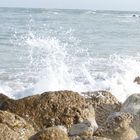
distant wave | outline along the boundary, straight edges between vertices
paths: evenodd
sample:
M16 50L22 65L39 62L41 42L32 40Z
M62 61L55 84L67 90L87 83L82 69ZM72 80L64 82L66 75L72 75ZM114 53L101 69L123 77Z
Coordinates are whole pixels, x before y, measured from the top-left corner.
M96 14L96 11L88 11L84 13L88 15L95 14Z
M123 15L119 15L116 17L123 18L136 18L134 17L139 18L140 15L136 14L127 14Z

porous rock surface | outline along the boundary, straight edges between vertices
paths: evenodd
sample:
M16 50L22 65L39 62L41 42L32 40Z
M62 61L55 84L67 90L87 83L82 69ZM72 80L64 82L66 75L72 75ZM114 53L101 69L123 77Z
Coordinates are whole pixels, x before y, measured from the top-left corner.
M0 140L28 140L35 132L34 133L34 128L30 125L22 118L12 113L5 111L0 111Z
M73 124L75 124L81 122L86 119L91 118L95 119L94 109L93 107L89 106L84 97L75 92L69 91L59 91L55 92L46 92L40 95L36 95L28 97L27 97L17 100L10 99L6 97L4 101L0 101L1 105L0 106L0 110L6 110L13 113L17 114L22 117L33 125L36 130L38 130L53 126L59 125L63 125L67 127L69 127Z
M104 91L98 91L94 92L88 92L83 94L87 94L89 97L88 99L87 97L87 102L90 102L93 106L95 110L95 115L97 123L99 126L103 124L111 113L120 111L121 105L121 104L110 92Z
M100 127L95 133L94 135L99 136L105 137L109 138L113 140L132 140L136 138L137 138L137 136L136 132L132 129L130 125L133 119L133 116L129 113L119 112L118 112L111 114L107 119L107 120L104 125L105 126Z
M140 94L134 94L130 96L129 96L123 104L121 110L123 112L131 112L129 113L133 114L134 118L132 122L132 126L139 136L140 136Z
M67 135L63 130L58 127L51 127L49 128L48 128L44 130L39 132L30 138L30 140L69 140L68 136Z

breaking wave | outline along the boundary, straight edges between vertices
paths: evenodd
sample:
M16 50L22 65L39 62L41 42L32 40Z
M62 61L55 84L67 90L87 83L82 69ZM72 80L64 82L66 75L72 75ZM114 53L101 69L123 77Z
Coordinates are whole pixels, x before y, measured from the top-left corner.
M41 93L45 91L70 90L81 92L85 91L108 90L117 97L120 101L124 101L128 96L134 93L140 92L140 86L133 82L136 76L140 75L140 56L139 54L134 57L127 56L123 56L116 54L104 57L93 56L91 52L87 49L82 48L78 45L77 41L74 46L62 41L56 37L52 36L42 37L38 37L31 33L17 42L20 42L18 46L22 52L20 58L20 62L24 63L24 68L22 65L18 72L10 75L12 77L16 77L16 80L10 80L4 83L5 84L1 83L1 87L0 91L11 97L18 98L34 94ZM76 41L76 37L72 40ZM72 39L71 35L70 39Z

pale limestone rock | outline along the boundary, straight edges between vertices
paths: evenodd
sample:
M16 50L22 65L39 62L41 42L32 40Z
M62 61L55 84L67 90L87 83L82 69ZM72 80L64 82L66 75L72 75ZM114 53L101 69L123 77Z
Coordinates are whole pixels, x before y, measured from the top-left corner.
M35 133L34 128L29 124L22 118L17 115L14 114L6 111L0 111L0 140L28 140L30 137L31 136Z
M133 119L133 116L129 113L120 112L116 112L116 113L111 114L108 118L104 125L105 126L103 126L96 131L94 135L105 137L109 138L113 140L132 140L136 138L137 138L137 136L136 132L132 129L130 125Z
M123 104L121 110L123 112L130 112L134 117L132 124L132 126L137 133L139 137L140 135L140 94L134 94L130 96L129 96Z
M30 138L30 140L69 140L68 136L67 135L63 130L58 127L51 127L49 128L48 128L44 130L39 132Z
M97 121L93 120L88 121L90 120L86 120L83 122L78 124L74 124L69 130L69 135L72 136L92 136L95 131L96 131L98 127L96 122Z
M91 136L80 136L82 137L78 136L74 136L76 137L70 137L70 140L112 140L107 138L103 137Z
M120 111L121 105L121 104L110 92L104 91L98 91L94 92L87 92L82 94L87 95L88 95L87 102L88 102L93 105L95 112L95 117L98 125L100 126L105 122L107 118L111 113Z

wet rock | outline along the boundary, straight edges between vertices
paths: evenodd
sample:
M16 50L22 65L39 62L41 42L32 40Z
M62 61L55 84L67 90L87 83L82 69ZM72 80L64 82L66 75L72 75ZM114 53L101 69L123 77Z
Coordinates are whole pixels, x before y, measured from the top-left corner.
M0 140L29 140L27 139L35 133L33 127L27 123L24 119L12 113L5 111L0 111Z
M55 92L46 92L40 95L36 95L17 100L7 99L5 102L4 101L0 107L1 110L7 110L16 114L24 118L33 125L36 130L38 130L53 126L59 125L63 125L67 127L69 127L73 124L75 124L83 121L89 118L95 118L94 109L93 107L89 106L84 97L75 92L69 91L59 91Z
M1 93L0 94L0 102L4 100L4 101L8 99L9 98L5 95Z
M121 110L121 111L126 112L131 112L129 113L133 114L134 118L132 122L132 126L139 136L140 136L140 94L134 94L130 96L129 96L123 104Z
M0 94L0 106L2 106L2 105L5 101L9 99L7 96L1 93Z
M139 76L135 78L134 81L135 83L140 84L140 77Z
M105 137L109 138L113 140L132 140L136 138L137 138L137 134L136 133L131 127L132 126L130 126L133 119L133 116L129 113L119 112L118 112L111 114L107 119L107 120L104 125L97 130L94 134L94 135L99 136Z
M30 140L69 140L68 136L67 135L63 130L58 127L51 127L49 128L48 128L45 130L39 132L30 138Z
M77 124L72 125L72 126L69 130L69 136L92 136L95 131L96 131L98 127L95 120L92 120L88 121L90 120L85 120L84 122Z
M89 96L89 99L88 97L87 102L90 102L93 106L95 110L95 112L96 120L98 125L102 125L106 120L107 118L111 113L120 111L121 105L121 104L110 92L104 91L99 91L95 92L91 92L83 93Z

